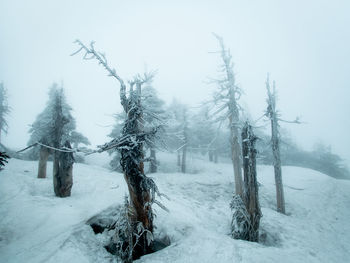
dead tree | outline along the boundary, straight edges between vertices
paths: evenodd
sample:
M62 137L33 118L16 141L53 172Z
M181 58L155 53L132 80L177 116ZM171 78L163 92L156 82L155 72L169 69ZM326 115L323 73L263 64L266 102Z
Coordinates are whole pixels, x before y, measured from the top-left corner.
M109 75L117 79L120 85L120 101L127 116L122 131L121 137L113 139L112 141L101 146L99 152L115 149L119 150L121 157L121 164L126 182L128 187L130 202L130 211L128 214L133 230L132 245L132 258L136 259L143 255L153 252L153 217L154 217L151 205L155 202L155 193L159 193L157 187L152 179L147 177L144 172L144 155L143 148L146 141L152 141L153 136L157 133L157 128L147 131L144 130L143 119L143 108L141 102L141 95L142 85L152 80L154 73L146 74L143 76L138 75L131 81L129 81L129 96L127 96L127 88L122 78L116 73L115 69L110 68L105 57L102 53L95 51L93 43L91 43L89 48L78 40L76 41L81 48L76 52L73 55L83 50L85 54L84 58L89 59L95 59L108 71Z
M239 114L240 108L238 101L241 95L241 91L236 84L233 69L232 57L229 50L226 49L222 38L214 34L214 35L218 40L221 48L220 52L223 63L220 69L224 77L213 81L219 86L219 91L214 94L214 102L218 108L214 114L218 115L221 111L225 114L219 119L223 120L228 118L229 122L231 151L231 157L233 165L235 181L235 193L242 196L243 192L242 181L242 164L240 144L239 140L240 134L239 129L240 123Z
M230 205L232 211L231 232L232 237L236 239L240 239L249 241L258 242L259 238L259 231L260 219L262 215L261 213L258 196L258 186L256 170L256 155L255 142L257 138L253 133L250 125L246 123L242 131L242 146L243 158L244 180L244 185L243 198L239 195L234 195Z
M268 96L267 100L268 108L267 106L266 116L270 119L271 123L271 141L273 156L273 162L275 178L276 191L277 207L277 211L281 213L285 214L285 205L283 185L282 178L282 174L280 153L280 149L279 145L280 143L280 139L278 127L279 127L278 120L278 114L276 108L276 97L275 82L273 82L273 90L271 91L270 87L269 78L267 78L266 85L267 92Z
M242 131L242 149L243 159L244 181L244 198L245 204L249 217L250 221L250 225L247 238L248 241L258 242L259 238L259 228L261 213L259 202L258 193L258 187L256 167L256 155L255 142L257 138L254 134L250 125L246 123Z

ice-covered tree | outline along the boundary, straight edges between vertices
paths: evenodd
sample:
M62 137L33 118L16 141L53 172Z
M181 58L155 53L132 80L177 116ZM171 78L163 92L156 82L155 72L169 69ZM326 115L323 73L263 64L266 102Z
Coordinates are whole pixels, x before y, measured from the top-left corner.
M233 215L231 223L231 233L233 238L246 240L255 242L259 242L259 231L260 219L262 215L261 213L258 194L258 187L256 167L256 152L255 143L257 139L253 132L251 125L247 121L242 130L242 142L243 164L244 175L243 188L244 188L242 196L238 195L234 195L233 199L230 205L233 212Z
M157 131L157 127L150 130L145 130L143 115L144 115L144 108L142 105L142 87L153 79L153 74L136 75L130 82L128 91L123 79L108 65L105 55L95 50L93 43L88 47L78 40L77 41L80 48L74 54L79 53L82 49L85 54L84 58L96 59L108 72L110 76L114 77L120 83L120 101L126 115L122 131L120 136L101 146L99 152L107 151L111 149L116 149L120 152L121 158L121 164L128 187L130 202L129 206L128 219L131 223L132 229L132 237L125 237L123 243L132 248L132 253L128 253L135 259L154 250L153 245L153 229L154 231L152 204L156 202L154 194L159 193L157 187L152 179L146 176L144 170L144 147L147 141L151 141ZM129 256L125 261L129 262L132 260ZM128 233L119 233L124 236ZM134 243L131 246L130 242Z
M54 83L49 90L49 98L45 108L36 118L36 119L29 129L30 137L28 144L29 146L37 142L47 145L52 146L54 145L53 138L55 123L53 116L55 110L55 105L57 96L60 96L61 100L62 113L67 122L62 131L62 136L60 144L63 145L67 140L76 148L79 144L83 144L87 145L90 144L87 138L80 133L76 131L76 122L71 113L72 109L67 102L64 93L63 88ZM43 146L32 148L30 152L29 151L30 158L35 160L39 158L39 165L38 178L46 178L46 164L52 150Z
M149 168L149 172L153 173L157 172L157 168L159 164L156 157L156 152L158 147L163 146L161 142L165 141L165 130L166 124L167 114L164 107L164 101L159 98L156 90L152 87L151 82L142 89L142 93L141 100L143 108L143 125L145 130L150 130L154 128L154 127L158 127L157 137L151 137L152 141L146 141L145 149L150 151L150 155L146 159L150 162ZM123 126L126 116L125 112L123 112L115 115L115 123L111 132L108 136L112 138L116 138L120 136L122 131ZM110 163L112 170L121 172L120 159L120 152L116 150L111 152L113 154L113 158Z
M233 165L235 181L235 193L242 196L243 192L242 181L242 162L240 146L240 110L241 108L238 102L242 93L241 89L237 86L233 68L232 56L231 55L230 50L226 49L222 38L214 34L220 45L220 52L222 63L220 70L221 74L218 79L214 79L213 81L217 86L217 90L214 94L213 100L215 107L214 113L219 121L229 120L231 152L231 157Z
M1 133L3 132L7 133L8 126L7 119L8 115L10 111L10 108L8 104L7 97L7 90L2 82L0 84L0 142L1 140Z
M51 126L48 127L50 134L49 141L54 148L53 176L53 181L54 191L57 197L66 197L71 195L71 190L73 183L73 177L72 172L74 160L72 151L70 153L71 146L69 141L67 137L64 133L64 128L70 121L63 113L63 101L64 97L63 90L62 88L53 91L53 98L52 119ZM64 148L63 150L57 150L59 149Z

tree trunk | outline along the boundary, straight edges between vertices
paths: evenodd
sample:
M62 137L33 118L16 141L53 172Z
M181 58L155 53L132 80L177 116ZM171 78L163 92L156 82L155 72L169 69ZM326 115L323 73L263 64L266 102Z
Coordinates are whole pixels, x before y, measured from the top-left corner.
M55 150L54 152L53 175L53 183L55 195L59 197L65 197L70 195L70 190L72 186L71 178L69 178L72 173L72 167L73 161L65 162L64 159L70 159L74 160L71 153L65 153ZM55 100L55 104L53 116L54 122L54 133L52 138L53 146L58 149L61 147L62 141L63 131L64 125L69 122L64 116L62 110L62 93L57 95ZM65 144L66 147L71 148L70 144L67 141Z
M73 183L73 166L74 160L73 153L69 152L60 152L56 151L54 159L54 175L53 177L54 189L56 196L61 197L67 197L71 195L71 191ZM64 146L71 149L70 143L67 141Z
M42 146L41 145L39 154L38 171L38 178L46 178L47 162L50 152L51 151L47 148Z
M183 148L182 156L181 171L182 173L186 173L186 157L187 151L187 147L186 144Z
M209 157L209 162L213 162L213 150L209 149L208 155Z
M244 128L243 127L242 136L243 161L244 177L244 200L246 208L250 218L250 226L248 230L247 240L249 241L258 242L259 238L259 228L261 213L258 196L258 186L256 168L256 153L255 144L256 138L251 129L251 127L247 122Z
M272 142L273 160L275 179L276 190L277 210L279 212L285 214L285 206L284 193L282 179L281 161L280 156L279 140L278 136L277 119L275 116L271 119L272 137Z
M181 165L181 155L179 149L177 152L177 165L180 169Z
M147 232L153 233L153 213L151 205L153 200L152 201L151 190L152 186L150 185L153 181L145 176L144 171L144 165L143 161L144 156L143 149L144 138L136 137L143 133L141 98L141 83L137 82L137 89L136 93L130 88L130 98L124 101L128 105L123 105L123 99L122 103L127 114L127 118L124 125L123 132L123 136L129 137L126 147L121 149L121 163L124 173L124 177L128 187L130 199L131 211L129 214L129 218L133 228L133 248L132 255L133 259L137 259L146 254L153 252L153 241L148 242ZM140 222L144 231L140 233L137 226Z
M150 173L156 173L157 171L157 166L156 151L154 148L151 148L150 151L150 158L151 156L150 165Z
M238 128L236 127L237 123L232 122L232 117L230 117L230 121L231 127L230 132L231 130L231 156L233 165L235 181L235 193L239 195L243 198L243 191L242 172L241 153L239 141L238 136Z

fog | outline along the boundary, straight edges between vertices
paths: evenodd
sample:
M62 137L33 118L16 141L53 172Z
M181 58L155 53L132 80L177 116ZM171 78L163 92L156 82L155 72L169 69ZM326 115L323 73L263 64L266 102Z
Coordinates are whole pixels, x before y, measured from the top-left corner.
M72 42L77 38L87 43L94 39L96 49L105 52L109 62L125 80L146 70L157 70L154 86L165 101L170 102L173 97L195 108L204 100L209 98L216 87L207 83L208 77L216 77L220 59L218 54L210 53L219 49L217 41L212 35L212 31L222 36L233 57L237 82L245 92L241 100L254 118L261 117L266 107L265 79L268 71L276 82L278 93L278 107L284 119L290 120L300 115L305 124L281 124L288 129L298 144L305 149L311 149L315 142L322 141L332 146L332 151L339 154L349 162L350 158L348 131L350 127L350 110L348 103L350 96L350 27L350 1L325 1L321 0L301 1L180 1L31 1L4 0L0 4L0 79L8 90L8 102L12 109L8 121L9 127L8 134L2 137L2 141L7 147L22 148L27 145L29 126L43 109L47 100L48 87L54 82L63 83L68 101L73 108L78 130L88 137L93 146L106 142L113 123L112 114L122 111L119 100L119 83L105 72L94 60L84 61L80 55L70 56L79 47Z

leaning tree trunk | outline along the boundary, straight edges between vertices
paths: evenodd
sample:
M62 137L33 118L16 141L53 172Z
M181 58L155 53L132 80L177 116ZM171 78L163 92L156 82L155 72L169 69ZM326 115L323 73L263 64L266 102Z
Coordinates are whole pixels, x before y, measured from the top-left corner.
M39 154L38 171L38 178L46 178L47 162L48 158L50 154L50 150L47 148L42 146L41 145Z
M150 173L156 173L157 171L157 166L156 151L154 148L151 148L150 151L150 158L151 156L150 163Z
M258 196L258 186L256 168L256 153L255 144L256 138L252 131L251 127L247 122L243 128L242 135L242 143L243 159L244 181L244 200L247 212L248 212L250 222L249 226L246 240L256 242L258 242L259 238L259 228L261 213Z

